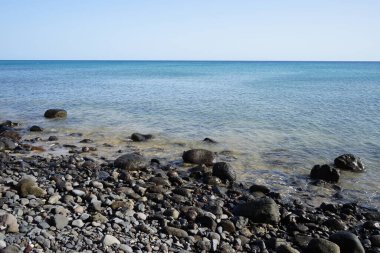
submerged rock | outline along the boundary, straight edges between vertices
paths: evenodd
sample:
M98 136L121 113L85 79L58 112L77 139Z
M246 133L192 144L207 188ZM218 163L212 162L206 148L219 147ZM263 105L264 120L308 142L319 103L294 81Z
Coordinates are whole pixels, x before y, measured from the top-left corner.
M215 144L219 143L213 139L206 137L207 138L203 139L203 142L214 144Z
M67 111L66 111L62 109L51 109L47 110L44 114L44 117L49 118L63 118L67 117Z
M182 157L184 161L184 162L188 163L199 164L204 164L208 166L209 166L213 165L216 161L216 154L213 152L208 150L202 149L193 149L184 152Z
M33 125L32 128L31 126L29 130L32 132L41 132L44 130L42 128L36 125Z
M342 253L365 253L365 251L360 241L356 235L350 232L345 231L341 231L330 235L329 240L335 243L339 246Z
M352 154L345 154L338 157L334 160L334 165L338 168L342 169L343 170L347 170L357 172L361 172L365 170L365 168L360 158Z
M251 200L245 203L241 204L236 207L234 211L235 215L247 217L256 223L270 223L272 224L280 222L280 214L278 206L274 200L270 198L262 198L255 200Z
M340 173L337 169L333 168L326 164L321 166L319 165L315 165L312 169L310 173L310 177L313 179L319 179L324 180L330 182L334 182L334 183L339 181Z
M131 139L136 142L141 142L149 140L153 138L153 135L149 134L142 134L138 133L134 133L131 135Z
M129 153L131 154L126 154L119 157L114 161L114 167L129 171L145 169L149 166L149 162L143 155L135 153Z
M235 171L229 163L223 162L219 162L214 164L212 172L212 175L217 177L221 179L222 180L227 180L231 182L234 182L236 179L236 173Z

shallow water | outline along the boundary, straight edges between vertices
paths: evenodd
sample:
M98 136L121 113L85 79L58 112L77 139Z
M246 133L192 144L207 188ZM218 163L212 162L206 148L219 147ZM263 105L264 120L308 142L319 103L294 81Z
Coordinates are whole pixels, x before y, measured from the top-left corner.
M58 130L62 133L83 132L88 137L96 139L98 143L113 143L118 149L129 145L128 138L132 132L152 133L157 136L153 142L135 145L152 156L164 157L168 160L180 160L181 152L192 147L203 147L217 151L232 151L227 155L222 155L221 159L230 160L239 171L239 179L243 181L264 183L282 191L296 192L298 188L307 188L307 175L314 164L332 162L335 157L344 153L354 153L361 157L367 167L367 173L357 174L343 172L340 183L346 198L380 207L379 193L380 163L380 63L308 62L183 62L107 61L0 61L0 120L8 119L21 122L26 126L37 124L50 131ZM65 121L47 120L41 117L47 108L65 108L70 115ZM219 141L219 145L211 146L200 142L205 136ZM114 149L110 149L108 154L115 157Z

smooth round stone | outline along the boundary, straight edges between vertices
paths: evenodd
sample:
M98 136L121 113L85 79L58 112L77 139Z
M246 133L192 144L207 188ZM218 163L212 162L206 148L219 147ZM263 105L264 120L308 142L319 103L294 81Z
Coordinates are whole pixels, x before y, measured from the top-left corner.
M85 192L81 190L75 189L71 191L77 196L84 196L85 194Z
M365 253L365 251L360 241L357 236L352 233L344 231L340 231L330 236L329 240L335 243L339 246L342 253Z
M320 238L316 238L318 239L312 239L309 243L307 247L307 251L310 253L340 253L340 247L336 244L328 240Z
M80 228L84 226L84 222L80 219L76 219L78 220L74 220L72 223L72 226L79 227Z
M120 241L115 237L111 235L106 235L103 240L103 245L107 247L108 246L110 246L116 244L120 244Z

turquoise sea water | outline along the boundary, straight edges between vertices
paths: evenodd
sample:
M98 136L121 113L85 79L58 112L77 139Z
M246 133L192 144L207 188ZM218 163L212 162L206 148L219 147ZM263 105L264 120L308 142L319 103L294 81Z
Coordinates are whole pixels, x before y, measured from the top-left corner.
M240 172L240 179L244 181L261 180L272 185L301 184L314 164L332 162L335 157L344 153L353 153L361 157L367 166L367 172L362 174L343 173L341 183L348 195L358 199L364 199L379 204L380 155L380 63L352 62L199 62L149 61L0 61L0 120L8 119L22 122L26 125L40 124L47 129L66 129L88 132L91 136L98 135L105 139L125 139L133 132L153 133L158 137L153 142L179 154L186 147L204 146L200 141L206 137L215 138L220 144L208 147L217 151L228 150L233 152L233 162ZM40 117L47 108L65 108L70 116L64 121L50 121Z

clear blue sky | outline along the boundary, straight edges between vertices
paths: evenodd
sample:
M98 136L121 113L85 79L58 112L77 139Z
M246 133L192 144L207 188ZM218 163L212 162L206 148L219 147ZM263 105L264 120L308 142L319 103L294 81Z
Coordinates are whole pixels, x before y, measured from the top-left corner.
M124 59L199 60L380 60L380 0L227 0L66 0L0 0L0 59Z

